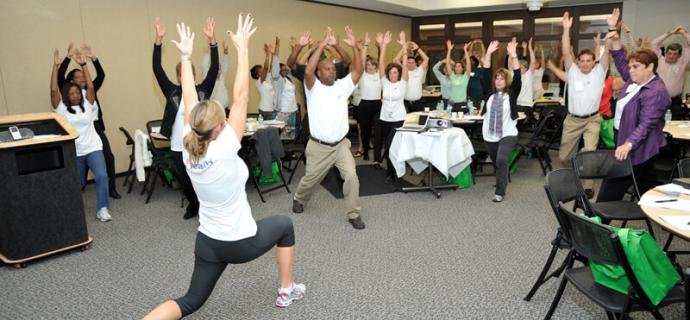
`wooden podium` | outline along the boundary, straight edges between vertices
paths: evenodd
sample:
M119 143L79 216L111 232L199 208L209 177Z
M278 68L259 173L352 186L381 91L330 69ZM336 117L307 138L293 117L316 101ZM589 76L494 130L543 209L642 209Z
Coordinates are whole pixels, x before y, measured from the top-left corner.
M9 142L0 142L0 260L4 263L20 268L28 261L75 248L88 249L92 240L88 235L81 192L74 140L80 135L62 116L55 113L37 113L21 115L0 116L0 132L8 131L10 126L33 130L34 138Z

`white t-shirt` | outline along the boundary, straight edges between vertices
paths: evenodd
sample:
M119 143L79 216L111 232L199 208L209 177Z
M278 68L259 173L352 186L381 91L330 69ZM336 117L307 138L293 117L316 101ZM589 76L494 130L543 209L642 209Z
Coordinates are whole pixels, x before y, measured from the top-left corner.
M184 101L181 97L179 105L172 128L170 139L170 150L178 152L182 152L184 148L183 145L184 116L184 110L185 106Z
M534 71L533 86L533 101L542 97L544 93L543 85L542 80L543 82L543 75L545 70L543 67L538 69Z
M360 93L361 99L366 100L381 100L382 84L378 73L371 74L364 72L361 77L358 86L360 89Z
M520 93L517 98L517 105L522 106L533 106L533 81L534 75L531 70L527 70L524 74L521 75L521 89Z
M305 90L309 119L310 133L315 138L329 143L333 143L342 140L349 130L348 109L348 100L354 89L355 85L352 80L350 73L346 77L336 80L333 85L327 86L321 83L317 78L311 90L308 89L305 82Z
M586 116L598 112L600 102L603 90L605 80L606 72L600 64L596 65L589 74L583 74L574 62L568 71L568 82L569 86L568 97L568 109L569 113L579 116Z
M295 86L291 81L287 79L283 79L284 83L283 89L281 95L280 105L278 110L281 112L293 112L297 111L296 94Z
M95 130L93 123L98 117L98 106L91 104L84 98L84 106L85 112L82 112L80 106L71 106L70 108L76 112L73 114L69 112L66 105L61 101L53 111L65 117L70 124L79 132L79 136L75 141L76 152L77 156L84 156L96 151L102 150L102 142Z
M267 80L263 81L257 80L256 82L256 86L260 96L259 109L260 111L269 112L275 111L274 104L275 100L274 99L275 92L271 81Z
M390 122L404 121L406 116L406 110L404 104L404 99L407 86L407 82L401 79L401 80L394 83L390 82L384 75L381 79L383 95L382 96L382 104L380 114L380 120Z
M484 140L488 142L498 142L501 138L509 136L518 136L517 121L512 119L510 113L509 94L502 94L503 99L502 122L502 136L494 135L490 130L490 115L493 99L498 97L498 94L493 94L488 98L486 105L487 110L485 114L482 129Z
M216 140L210 142L206 153L202 159L195 163L191 163L189 154L185 149L182 154L186 169L199 200L199 231L212 239L223 241L235 241L254 236L257 230L256 223L252 216L245 190L245 186L249 173L244 161L239 157L237 153L241 146L234 129L227 124ZM191 128L188 124L184 129L184 134L191 132Z
M424 82L426 71L423 66L419 66L414 70L408 72L408 76L407 87L404 100L412 101L416 101L422 98L422 86Z

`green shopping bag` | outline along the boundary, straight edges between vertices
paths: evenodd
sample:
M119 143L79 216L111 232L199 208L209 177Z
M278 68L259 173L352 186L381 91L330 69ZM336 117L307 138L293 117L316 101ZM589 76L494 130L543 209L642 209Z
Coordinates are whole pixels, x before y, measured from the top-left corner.
M611 118L611 119L601 119L600 126L600 137L602 141L603 141L607 148L611 148L611 149L615 148L616 144L614 140L614 125L615 119Z
M455 177L449 177L448 182L452 183L458 186L458 188L462 189L469 188L473 186L471 167L469 165L464 169Z
M509 174L514 174L517 170L517 166L514 166L514 163L522 152L524 147L520 145L516 145L512 151L510 156L508 160L509 168Z
M276 183L281 181L278 171L279 170L277 161L274 161L272 165L272 175L270 176L265 176L261 173L261 169L260 165L257 165L254 170L254 176L258 177L259 184L262 185L266 185Z
M627 228L620 228L612 227L620 239L624 252L641 287L654 305L658 305L664 298L670 289L674 287L681 279L673 265L654 239L650 236L646 230L639 230ZM595 281L599 284L624 294L628 294L630 283L622 266L603 264L591 262L590 266ZM592 219L600 223L600 219L596 217Z

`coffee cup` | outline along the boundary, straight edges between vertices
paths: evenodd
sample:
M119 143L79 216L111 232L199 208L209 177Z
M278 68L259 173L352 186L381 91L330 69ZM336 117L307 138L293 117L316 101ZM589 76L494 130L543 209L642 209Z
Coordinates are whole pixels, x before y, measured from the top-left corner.
M429 107L425 107L424 110L425 113L429 113L430 112L430 108Z
M459 119L463 119L464 115L464 112L457 112L457 118Z

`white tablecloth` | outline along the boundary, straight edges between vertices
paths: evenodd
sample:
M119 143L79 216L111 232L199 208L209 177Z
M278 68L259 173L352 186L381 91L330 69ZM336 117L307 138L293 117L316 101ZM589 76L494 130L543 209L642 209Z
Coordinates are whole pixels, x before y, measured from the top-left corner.
M475 153L472 145L464 130L457 128L452 128L439 132L426 132L422 133L397 131L391 144L389 156L396 170L398 177L402 177L406 172L405 163L409 163L413 170L418 174L424 171L430 163L445 176L455 177L471 163L471 156Z

